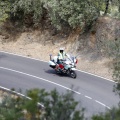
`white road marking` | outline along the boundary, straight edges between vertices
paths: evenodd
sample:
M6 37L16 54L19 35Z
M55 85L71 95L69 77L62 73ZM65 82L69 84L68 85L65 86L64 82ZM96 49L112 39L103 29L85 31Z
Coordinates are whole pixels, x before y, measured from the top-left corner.
M80 72L88 74L94 76L104 79L108 81L116 83L115 81L102 77L91 73L86 72L81 70L77 70L77 71L81 71Z
M96 100L94 101L104 106L106 106L106 105Z
M6 91L7 91L20 95L20 96L25 97L29 99L30 99L30 98L22 94L15 91L13 91L7 88L0 86L0 88Z
M35 76L30 74L19 71L18 71L11 69L3 67L0 67L2 69L14 72L28 76L38 79L42 80L43 81L50 82L48 83L54 84L58 86L66 89L74 92L75 93L80 94L82 94L69 88L59 84L46 79Z
M7 51L0 51L0 52L12 55L18 56L30 59L38 61L47 62L47 61L42 60L30 57L18 54L6 52Z
M30 59L39 61L44 62L48 62L46 61L34 58L21 55L15 54L16 53L11 53L4 51L0 51L1 52L8 54L9 54L22 57ZM80 70L77 69L77 71L79 71L87 74L101 78L111 82L117 83L115 81L102 77L91 73Z
M92 99L92 98L88 96L84 96L87 97L85 98Z
M108 109L112 109L109 107L97 100L94 101L102 105L103 106L107 107Z
M97 101L90 97L85 95L82 95L81 93L69 88L57 83L50 81L46 79L42 78L29 74L19 71L18 71L11 69L3 67L0 67L0 69L2 69L10 71L21 74L35 78L41 80L45 81L58 86L71 91L75 93L83 96L94 101L107 108L109 109L111 108L102 103L98 101ZM4 90L4 87L1 87L0 85L0 88L3 88ZM6 90L10 90L6 88L5 88Z

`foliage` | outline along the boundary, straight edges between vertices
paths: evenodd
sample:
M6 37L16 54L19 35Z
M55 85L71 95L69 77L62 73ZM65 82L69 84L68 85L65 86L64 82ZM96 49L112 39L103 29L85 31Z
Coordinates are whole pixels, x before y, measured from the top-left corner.
M68 1L62 0L33 0L13 0L9 1L11 13L16 17L22 20L23 19L29 16L33 19L33 23L41 22L40 21L40 20L44 15L44 9L46 9L48 13L52 24L54 24L55 27L59 29L63 26L71 27L72 28L76 28L80 27L81 29L85 26L89 26L100 14L100 11L104 9L105 4L104 0L98 1L100 0L93 1L95 0L89 0L85 1L83 0L79 1L75 0L66 0Z
M55 26L56 27L59 29L61 29L62 25L67 26L69 26L73 28L78 28L76 27L84 28L82 27L87 26L99 16L99 12L98 9L95 8L97 7L92 4L93 0L92 2L87 0L88 1L82 0L81 1L75 0L66 0L68 1L62 0L47 0L47 10L48 8L50 18L52 22Z
M120 97L120 38L119 41L118 39L112 47L115 52L114 53L115 57L113 63L113 77L116 82L117 82L115 87L115 91Z
M109 0L111 1L110 8L111 9L110 14L111 17L114 18L120 19L120 0Z
M24 118L24 120L45 120L43 119L52 120L83 120L84 116L83 113L83 109L76 110L76 106L78 105L78 102L75 101L73 97L73 93L68 91L67 93L63 94L58 93L56 90L52 90L51 92L47 92L43 89L41 90L37 89L33 89L28 91L27 90L27 95L32 98L31 100L23 99L22 100L19 96L17 99L13 98L10 96L5 97L5 98L0 106L0 119L3 120L17 120L21 118ZM39 102L43 104L44 104L45 107L43 108L38 104Z
M114 91L118 93L120 97L120 39L115 39L117 40L108 42L107 46L108 44L107 48L108 46L108 50L107 50L109 54L109 56L113 58L113 78L116 82L116 86L114 87Z
M120 0L111 0L111 4L118 7L118 11L120 12Z
M15 0L12 5L12 7L11 11L15 18L16 17L17 19L21 19L21 21L24 20L24 22L32 23L37 24L39 23L43 13L43 4L41 0Z
M8 6L9 6L9 10L13 19L20 19L22 23L23 22L26 22L25 21L32 24L37 24L41 22L40 20L46 16L46 13L43 11L47 11L47 15L49 15L50 16L46 18L49 20L50 20L51 24L52 24L58 29L60 29L64 27L73 28L71 29L79 28L81 29L88 28L91 26L95 19L96 20L100 15L100 11L105 12L106 8L107 8L107 13L108 11L110 6L107 6L110 4L108 4L110 0L80 0L82 1L76 0L33 0L12 0L8 1L6 0L6 2L2 0L1 0L2 2ZM113 3L116 5L116 2ZM118 1L120 0L116 0L114 1ZM7 15L9 14L5 14L3 15ZM26 19L28 20L25 20Z
M110 56L114 57L113 58L113 62L114 70L113 76L116 81L116 82L120 82L120 39L114 41L111 41L109 44L109 52Z
M10 8L10 3L6 0L0 0L0 23L5 21L9 16Z
M92 120L119 120L120 118L120 107L118 108L112 108L112 110L110 110L103 114L95 115L92 117Z
M50 96L51 94L51 100L46 102L47 104L45 105L49 108L45 109L47 118L46 119L54 120L58 119L57 120L82 120L83 118L83 110L82 108L80 112L80 110L75 110L78 103L79 102L75 102L73 98L73 93L68 91L68 93L67 94L63 94L60 96L58 92L56 90L52 90L54 91L51 91Z
M101 11L105 11L105 6L106 8L105 4L106 6L106 1L104 0L94 0L96 1L92 0L88 0L93 4L94 7L95 5L97 11L98 9L99 13Z
M15 97L13 97L9 94L5 96L4 97L4 98L2 102L2 104L0 104L0 119L3 120L17 120L19 118L21 118L19 117L23 114L21 114L22 104L24 103L24 99L22 99L19 97L18 96L15 100Z

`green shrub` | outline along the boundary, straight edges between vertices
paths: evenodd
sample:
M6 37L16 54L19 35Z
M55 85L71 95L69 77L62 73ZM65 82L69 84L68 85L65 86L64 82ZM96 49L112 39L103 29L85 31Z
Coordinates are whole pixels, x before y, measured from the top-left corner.
M8 1L4 1L0 0L0 24L6 20L9 16L10 10L10 3Z
M76 108L78 104L79 103L74 100L73 92L62 93L62 94L59 93L55 90L53 90L49 92L47 92L43 89L41 90L37 89L27 90L27 95L33 99L29 100L25 98L17 97L18 98L10 96L12 95L7 95L0 104L0 119L3 120L19 120L20 118L24 118L24 120L46 120L44 119L51 120L83 120L84 116L83 112L83 108L81 108L78 110L76 110ZM38 102L44 104L44 108L39 105Z

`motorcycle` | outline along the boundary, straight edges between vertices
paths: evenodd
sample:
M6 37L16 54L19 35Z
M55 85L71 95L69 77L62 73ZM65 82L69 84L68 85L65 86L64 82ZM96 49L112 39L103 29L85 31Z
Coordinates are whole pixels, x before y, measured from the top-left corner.
M66 74L73 78L76 78L77 76L77 75L75 71L76 69L76 65L78 62L77 58L69 55L66 56L68 56L64 61L63 59L59 65L57 62L58 60L58 56L54 56L53 59L51 54L50 57L49 66L54 69L57 73L62 74Z

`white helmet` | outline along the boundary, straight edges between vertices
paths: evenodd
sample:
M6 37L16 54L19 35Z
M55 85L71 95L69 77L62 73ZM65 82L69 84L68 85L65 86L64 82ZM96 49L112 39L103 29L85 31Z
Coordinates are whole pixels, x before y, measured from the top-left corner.
M64 51L64 48L63 48L58 49Z
M61 54L62 53L64 52L64 48L60 48L59 50Z

